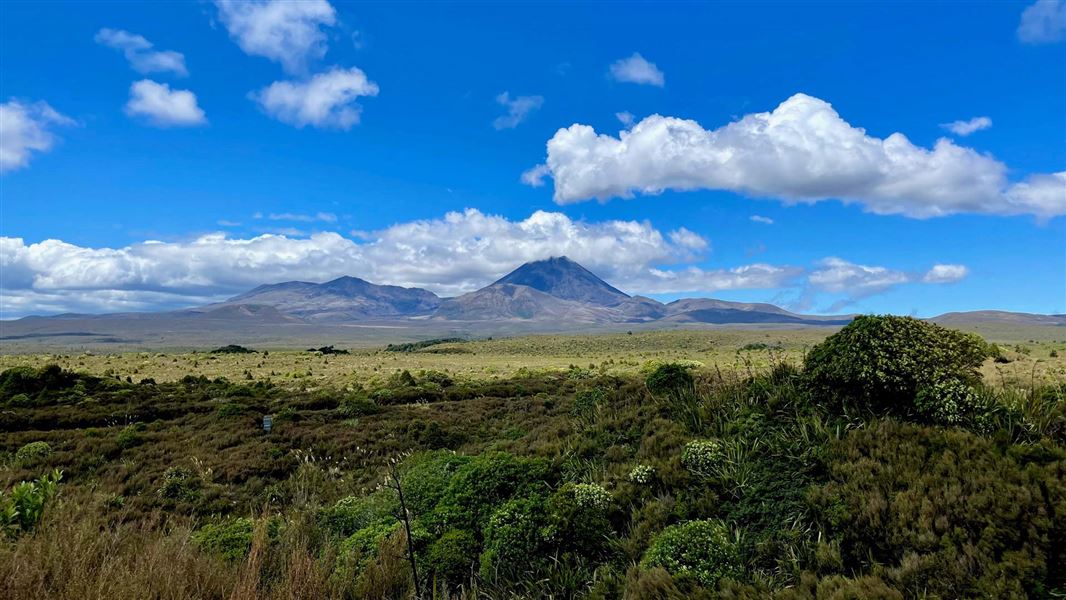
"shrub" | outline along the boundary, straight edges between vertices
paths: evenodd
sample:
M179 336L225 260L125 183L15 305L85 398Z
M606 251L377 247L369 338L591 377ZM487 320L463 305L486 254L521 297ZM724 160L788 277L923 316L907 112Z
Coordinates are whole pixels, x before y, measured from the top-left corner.
M677 363L666 363L656 367L645 379L645 383L648 389L652 394L657 396L676 395L692 389L694 384L694 379L689 370L690 366Z
M30 465L48 457L53 452L51 447L46 441L34 441L26 444L17 450L15 454L15 458L16 462L22 465Z
M235 561L244 558L251 546L255 525L252 519L246 518L232 518L220 522L206 525L192 535L193 541L204 551L216 554L227 560Z
M716 472L725 456L723 446L718 440L708 439L704 440L693 440L684 446L681 457L682 465L690 472L698 477L709 478Z
M741 563L738 547L731 541L728 528L720 521L697 520L667 527L656 537L642 559L641 566L646 569L660 567L680 578L691 577L706 587L715 587L721 578L734 576L741 571Z
M220 405L217 410L218 417L228 417L237 416L243 414L246 408L242 404L230 402Z
M517 457L502 451L478 455L459 467L440 500L431 518L446 529L459 528L473 531L480 530L498 505L516 496L526 496L546 489L555 477L549 463L542 459Z
M605 398L606 394L604 390L600 388L593 388L595 389L578 391L575 396L573 407L571 411L571 416L583 422L589 423L594 420L598 408Z
M22 533L32 531L41 520L45 507L58 493L58 485L64 474L59 470L55 470L32 482L24 481L14 486L6 497L0 492L0 531L12 538Z
M543 497L536 495L510 500L502 504L490 517L484 531L484 550L480 558L480 568L481 576L490 580L516 578L532 570L543 557L540 551L544 543L544 530L547 520Z
M156 493L162 498L174 500L193 501L199 497L199 492L202 482L187 469L182 467L170 467L164 473L161 484Z
M339 409L341 415L347 418L351 418L376 414L380 409L376 402L362 394L358 394L344 399L341 403Z
M454 585L460 584L469 578L474 559L477 555L477 542L473 534L467 531L453 529L446 532L428 547L425 561L431 572L448 583Z
M398 508L398 502L393 494L383 491L379 491L364 497L350 496L343 498L330 507L321 509L317 517L319 525L328 532L339 537L348 537L365 528L375 523L394 520L392 515Z
M394 520L390 521L379 521L357 531L340 543L338 557L338 571L352 576L357 575L365 566L371 560L376 557L383 542L400 527L399 521Z
M212 354L243 354L256 353L256 351L239 345L230 344L211 351Z
M140 444L143 440L139 433L143 427L138 424L131 424L121 430L116 437L116 443L120 448L125 449L133 447Z
M630 472L628 476L629 481L641 485L645 485L650 483L653 479L655 475L655 469L653 466L641 464L634 467Z
M841 330L813 348L808 355L804 367L804 377L816 399L846 409L855 409L908 416L914 413L914 402L918 392L939 382L950 381L969 386L979 381L977 369L988 354L988 347L978 336L944 328L934 324L909 317L887 316L860 316ZM935 401L935 394L927 396L927 401Z
M461 466L471 461L470 457L457 454L450 451L432 451L413 455L407 459L401 467L401 480L407 505L416 516L425 514L432 510L444 495L452 479Z
M595 555L601 553L612 530L608 514L614 502L609 492L599 485L567 483L552 495L547 504L549 515L549 526L545 531L545 537L554 540L561 549L587 556Z

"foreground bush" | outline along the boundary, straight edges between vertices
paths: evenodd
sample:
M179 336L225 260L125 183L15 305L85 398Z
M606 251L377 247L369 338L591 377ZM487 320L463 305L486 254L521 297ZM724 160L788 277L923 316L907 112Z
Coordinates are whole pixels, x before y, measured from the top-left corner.
M923 412L947 423L961 421L971 409L966 394L958 394L960 387L970 386L979 381L978 368L988 354L988 347L978 336L941 327L935 324L909 317L885 316L860 316L841 330L813 348L805 359L804 377L816 400L849 411L862 411L912 417L919 413L914 400L924 392Z
M722 523L717 521L697 520L667 527L654 540L644 556L641 566L645 568L660 567L676 576L693 578L704 586L714 587L722 577L734 576L740 572L741 564L737 546L732 542L728 528Z

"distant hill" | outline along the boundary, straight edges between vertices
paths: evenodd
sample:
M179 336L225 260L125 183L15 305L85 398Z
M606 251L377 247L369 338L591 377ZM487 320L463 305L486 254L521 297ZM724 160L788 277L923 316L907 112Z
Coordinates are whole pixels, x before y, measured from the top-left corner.
M1049 315L991 310L981 310L979 311L957 312L949 312L930 319L931 321L943 325L988 324L1037 325L1066 326L1066 315L1058 314Z
M628 295L615 288L579 264L564 256L526 263L500 279L491 285L500 285L509 284L529 287L559 299L591 304L599 306L614 306L630 299Z
M244 294L236 296L217 306L252 305L270 306L283 313L311 322L343 322L402 317L423 316L432 314L440 304L440 298L425 289L373 284L360 278L344 276L321 284L296 281L260 286Z

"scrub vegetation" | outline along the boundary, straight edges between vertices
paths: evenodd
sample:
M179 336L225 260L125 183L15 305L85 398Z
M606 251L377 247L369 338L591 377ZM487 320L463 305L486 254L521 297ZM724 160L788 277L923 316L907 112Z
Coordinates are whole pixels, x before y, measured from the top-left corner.
M879 598L1064 598L1066 588L1066 381L1046 342L997 343L906 317L861 317L833 335L683 332L586 337L549 336L475 342L450 340L341 355L282 352L119 356L105 369L99 357L8 357L0 379L0 527L0 587L8 598L449 598L814 599ZM1029 372L1003 370L1020 362Z

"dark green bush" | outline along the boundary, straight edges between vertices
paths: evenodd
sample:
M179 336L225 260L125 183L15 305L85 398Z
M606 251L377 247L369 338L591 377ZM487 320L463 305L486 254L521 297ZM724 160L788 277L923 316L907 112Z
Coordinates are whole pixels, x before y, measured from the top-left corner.
M722 577L733 577L740 573L742 565L737 545L732 541L729 529L719 521L697 520L667 527L654 540L641 561L641 566L645 568L660 567L682 579L690 577L707 587L714 587Z
M978 368L988 354L987 345L976 335L944 328L932 323L909 317L887 316L860 316L841 330L813 348L807 356L804 367L804 377L816 400L848 411L855 410L912 417L916 415L915 399L920 391L926 390L924 411L928 414L941 411L937 404L951 402L958 386L969 386L979 381ZM949 397L939 398L934 385L950 382Z
M49 456L52 452L51 445L44 441L36 441L25 444L16 451L15 456L15 461L21 465L30 465L36 463Z
M206 524L192 536L193 541L204 551L216 554L227 560L235 561L244 558L251 546L255 525L254 520L247 518L230 518L217 523Z
M667 363L658 366L647 376L645 382L648 389L652 394L658 396L675 395L690 391L694 384L694 379L688 366L675 363Z
M449 530L436 540L430 544L426 552L425 562L430 573L437 578L451 585L459 585L466 582L472 574L472 566L475 562L478 550L477 541L471 532L460 530Z
M545 528L548 522L544 498L538 494L506 501L491 515L484 530L484 549L480 558L480 575L489 580L505 580L517 579L534 570L547 557L540 551L545 545Z

